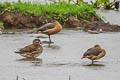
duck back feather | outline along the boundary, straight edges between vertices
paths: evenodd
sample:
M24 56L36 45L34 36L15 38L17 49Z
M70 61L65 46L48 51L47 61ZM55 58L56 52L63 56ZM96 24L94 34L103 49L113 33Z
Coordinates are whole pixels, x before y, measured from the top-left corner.
M83 56L91 56L89 55L97 56L101 53L97 51L93 48L91 48L89 49L85 52Z

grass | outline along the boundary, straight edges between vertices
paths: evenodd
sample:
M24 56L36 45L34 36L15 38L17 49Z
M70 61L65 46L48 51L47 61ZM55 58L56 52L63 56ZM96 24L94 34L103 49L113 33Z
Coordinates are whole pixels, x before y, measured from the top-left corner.
M23 3L19 0L19 2L15 3L16 2L10 3L8 2L0 3L0 6L5 7L2 9L0 9L0 11L22 11L25 15L30 14L34 14L34 16L39 16L44 15L48 18L52 19L56 19L62 21L66 19L70 16L74 16L79 19L86 20L87 20L91 17L90 16L98 17L96 13L96 9L92 7L94 6L93 5L89 5L88 3L81 2L79 5L73 4L68 3L64 1L61 1L56 4L57 3L46 4L48 3L44 4L32 4L29 2L25 2Z
M0 27L4 26L3 25L2 21L1 23L0 21Z

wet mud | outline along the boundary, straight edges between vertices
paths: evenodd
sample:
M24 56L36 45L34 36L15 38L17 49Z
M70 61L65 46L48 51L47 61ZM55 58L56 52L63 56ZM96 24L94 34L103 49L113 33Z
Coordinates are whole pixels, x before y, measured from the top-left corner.
M34 16L30 14L26 15L25 16L22 12L16 11L14 12L5 12L0 15L1 19L0 17L0 22L1 20L4 24L5 29L30 29L37 28L47 23L53 21L49 19L44 15L38 16ZM87 20L89 21L88 23L82 20L77 19L73 16L72 16L68 18L68 20L63 21L65 22L60 22L63 26L63 28L72 28L81 29L85 31L90 30L88 29L98 31L101 29L104 31L116 32L117 30L117 32L120 31L120 26L118 25L112 25L109 23L105 23L104 20L96 18L95 16L89 16L91 17Z

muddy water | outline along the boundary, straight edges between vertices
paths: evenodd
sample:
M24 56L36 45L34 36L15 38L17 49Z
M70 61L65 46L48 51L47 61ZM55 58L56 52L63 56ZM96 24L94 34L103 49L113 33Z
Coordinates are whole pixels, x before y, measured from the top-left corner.
M31 43L33 39L39 36L42 36L40 41L48 40L47 36L42 34L24 34L4 35L0 35L0 80L16 80L16 76L18 75L19 76L19 80L23 80L24 77L27 80L69 80L69 75L71 76L71 80L119 80L120 78L120 69L119 71L120 63L120 56L119 51L120 42L119 44L120 38L119 39L120 33L108 33L94 34L90 34L80 31L67 30L63 30L63 31L51 37L54 42L54 45L53 43L49 49L47 44L43 44L44 51L42 55L35 59L34 60L26 59L17 54L14 53L15 50ZM80 59L83 54L88 48L93 46L95 44L99 44L104 48L106 49L107 53L107 55L103 58L94 63L96 64L91 66L91 61L87 59L83 59L83 60ZM108 11L100 10L100 12L97 12L102 16L104 16L104 20L108 21L112 24L119 24L120 26L120 20L119 16L120 12L116 11ZM2 0L0 0L0 1L4 1Z
M52 40L53 42L54 40L54 45L53 43L49 49L47 44L43 44L44 52L37 58L33 60L27 59L24 58L19 55L14 53L14 51L22 47L31 43L33 39L34 39L39 36L43 36L44 37L40 37L41 41L48 40L47 36L42 34L23 34L5 35L0 35L0 80L16 80L16 76L18 75L19 76L19 80L24 80L21 78L25 78L27 80L67 80L69 79L69 75L71 76L71 80L119 80L120 78L120 69L119 71L120 63L120 53L119 55L120 48L119 50L120 42L120 33L109 33L94 34L90 34L80 31L66 30L64 30L58 34L51 36ZM86 50L87 49L95 44L99 44L104 48L106 49L107 53L107 55L103 58L94 63L96 64L91 66L91 61L87 59L85 59L81 60L81 57Z

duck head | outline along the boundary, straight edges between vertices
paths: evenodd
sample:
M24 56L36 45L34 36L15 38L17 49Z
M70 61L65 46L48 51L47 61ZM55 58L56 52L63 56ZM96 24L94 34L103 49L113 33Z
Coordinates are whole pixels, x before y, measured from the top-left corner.
M41 43L40 39L35 39L34 38L33 43L35 46L39 46Z
M101 49L100 44L99 46L98 44L94 46L95 50L99 52L100 50L101 52Z

